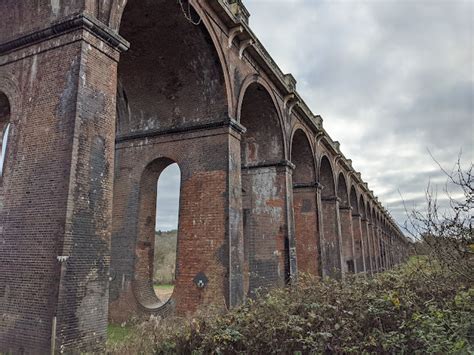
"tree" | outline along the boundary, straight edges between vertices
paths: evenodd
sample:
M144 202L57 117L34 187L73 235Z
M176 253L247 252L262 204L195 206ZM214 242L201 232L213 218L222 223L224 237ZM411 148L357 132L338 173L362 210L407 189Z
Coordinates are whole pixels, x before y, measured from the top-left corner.
M447 179L443 193L447 196L448 206L440 206L436 189L429 183L425 193L426 199L426 208L421 210L416 208L407 213L408 219L405 224L405 231L416 241L413 245L416 254L423 254L428 256L429 260L435 260L443 267L449 268L453 272L457 273L468 281L473 282L474 256L474 242L472 226L474 215L474 174L472 161L467 168L462 167L461 156L459 155L458 159L451 171L446 170L433 158Z

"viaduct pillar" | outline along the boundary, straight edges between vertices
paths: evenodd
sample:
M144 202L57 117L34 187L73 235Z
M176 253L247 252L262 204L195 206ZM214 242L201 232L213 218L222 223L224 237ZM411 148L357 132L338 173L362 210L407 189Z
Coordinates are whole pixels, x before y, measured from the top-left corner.
M339 206L340 223L341 227L342 249L343 259L343 268L344 272L354 273L358 272L355 260L355 250L352 221L352 207L348 206Z
M328 276L336 278L342 278L342 263L343 259L342 252L341 227L339 209L339 200L336 196L321 197L323 234L322 246L323 254L322 258L323 276Z
M78 14L58 21L41 31L12 40L0 46L0 91L4 85L18 88L14 91L6 88L14 107L13 138L11 145L16 157L11 163L3 181L1 218L2 226L0 253L1 284L4 290L0 301L0 349L7 352L46 353L52 351L97 351L105 344L107 324L113 175L114 161L116 73L120 50L127 48L127 43L94 19Z
M365 244L362 231L362 219L360 213L352 214L352 222L354 241L354 247L356 271L365 273L367 270L365 260Z

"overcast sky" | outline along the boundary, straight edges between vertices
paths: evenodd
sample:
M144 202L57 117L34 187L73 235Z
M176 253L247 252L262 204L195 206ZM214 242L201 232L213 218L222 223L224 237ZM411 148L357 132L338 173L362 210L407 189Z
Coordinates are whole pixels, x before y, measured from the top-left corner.
M429 155L428 150L448 169L452 167L461 149L465 163L473 162L474 108L474 0L247 0L243 2L251 13L250 26L285 74L291 72L298 81L297 89L314 113L322 115L326 129L333 139L341 142L341 149L371 188L400 224L404 223L405 215L399 190L410 207L414 203L421 206L428 180L442 189L445 179ZM168 217L168 225L176 224Z

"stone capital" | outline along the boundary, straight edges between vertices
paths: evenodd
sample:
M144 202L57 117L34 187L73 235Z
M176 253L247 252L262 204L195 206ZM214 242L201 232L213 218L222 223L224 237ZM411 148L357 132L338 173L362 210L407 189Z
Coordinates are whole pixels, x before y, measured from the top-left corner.
M336 203L342 201L336 196L322 196L321 199L321 201L326 202L331 202Z
M19 48L42 42L55 37L58 37L76 30L86 30L101 40L109 46L119 51L120 52L128 50L130 45L125 39L113 31L108 27L95 18L84 14L80 14L52 24L48 27L25 35L5 43L0 44L0 55L13 51Z
M293 186L294 189L319 189L320 187L319 183L317 182L312 182L308 183L294 183Z

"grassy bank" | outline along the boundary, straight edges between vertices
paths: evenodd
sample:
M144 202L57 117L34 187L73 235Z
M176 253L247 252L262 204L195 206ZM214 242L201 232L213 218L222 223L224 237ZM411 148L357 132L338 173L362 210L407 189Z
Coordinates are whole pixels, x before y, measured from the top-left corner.
M109 350L113 353L220 353L332 353L355 352L411 353L415 352L446 353L469 353L473 349L470 343L474 328L472 320L474 290L468 281L421 258L417 258L401 268L380 274L372 278L350 277L343 281L327 280L322 281L306 276L300 277L298 283L291 288L274 290L231 311L207 310L192 319L151 320L136 326L129 332L127 342L110 342Z

